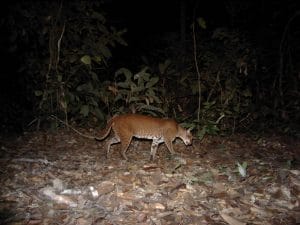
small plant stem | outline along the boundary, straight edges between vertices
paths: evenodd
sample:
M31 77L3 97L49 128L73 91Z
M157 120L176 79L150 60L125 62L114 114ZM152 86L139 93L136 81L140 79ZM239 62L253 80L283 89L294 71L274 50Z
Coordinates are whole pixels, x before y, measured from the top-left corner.
M200 75L197 59L197 47L195 31L195 23L193 23L192 28L193 40L194 56L195 66L197 74L198 82L198 106L197 113L198 129L199 127L200 116L201 108L201 77L201 73Z

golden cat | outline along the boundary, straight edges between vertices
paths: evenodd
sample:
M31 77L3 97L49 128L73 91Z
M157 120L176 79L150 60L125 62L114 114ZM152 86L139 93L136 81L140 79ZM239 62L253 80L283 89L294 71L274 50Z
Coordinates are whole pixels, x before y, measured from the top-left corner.
M177 137L182 139L185 145L192 145L192 135L189 128L188 131L182 127L175 121L171 119L166 119L156 118L148 116L136 114L128 114L124 115L115 116L109 120L105 128L100 132L100 136L96 137L96 139L101 140L105 139L109 134L112 128L115 136L108 140L107 145L107 157L110 150L111 145L121 142L121 152L123 157L127 160L126 152L133 137L140 138L149 139L153 140L151 147L151 155L150 159L154 161L156 153L159 144L165 142L166 145L171 154L175 154L172 143Z

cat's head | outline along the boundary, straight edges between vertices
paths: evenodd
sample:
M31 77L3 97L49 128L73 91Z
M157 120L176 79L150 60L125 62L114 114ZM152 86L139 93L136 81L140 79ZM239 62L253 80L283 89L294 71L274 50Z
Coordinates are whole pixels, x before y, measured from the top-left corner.
M191 128L187 129L188 130L184 129L183 129L181 136L181 138L185 144L186 145L191 145L192 143L193 136L191 132Z

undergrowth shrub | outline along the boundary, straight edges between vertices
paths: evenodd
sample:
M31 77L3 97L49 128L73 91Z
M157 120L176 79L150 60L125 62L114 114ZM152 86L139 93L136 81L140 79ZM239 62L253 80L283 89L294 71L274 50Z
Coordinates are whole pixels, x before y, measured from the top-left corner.
M280 72L276 71L276 66L268 73L268 68L274 60L264 56L263 51L253 44L242 32L223 28L196 32L195 37L197 45L193 42L193 37L187 38L184 51L177 34L173 33L155 40L157 48L149 47L151 53L142 55L144 65L137 65L131 72L126 64L119 70L111 64L112 49L120 45L127 45L123 37L126 30L113 28L106 20L100 3L96 1L89 2L77 1L59 3L55 2L48 3L29 0L19 3L9 11L12 16L1 20L9 34L9 50L12 58L20 63L18 70L26 87L22 91L32 110L31 116L40 117L55 113L67 121L70 119L86 121L106 121L108 116L129 112L149 114L162 117L171 117L194 129L194 133L200 138L207 134L224 134L244 130L248 131L254 129L252 124L261 124L262 127L275 126L283 121L285 124L281 127L284 132L292 132L294 127L299 128L299 84L293 64L292 55L287 54L290 47L288 39L284 40L280 55L282 62L279 66ZM196 62L199 68L199 74L195 68ZM145 40L150 45L154 40ZM135 74L136 68L143 68Z
M165 111L162 107L161 92L158 85L159 77L151 74L147 72L148 68L146 67L139 71L138 73L134 74L126 68L122 68L115 72L115 82L109 86L109 90L113 93L113 97L111 103L112 107L110 111L112 114L119 113L124 113L130 111L134 113L144 113L154 115L165 115Z
M109 61L112 56L111 49L118 44L127 45L122 36L126 30L118 30L108 25L106 20L100 9L100 4L96 1L91 3L75 1L76 2L59 5L55 14L50 15L47 28L43 37L49 41L49 56L48 66L44 65L47 70L42 70L39 76L45 78L40 81L41 86L35 90L35 95L41 99L38 107L41 114L62 114L67 121L69 116L75 119L84 118L91 118L102 121L106 119L108 102L106 86L110 71L110 66ZM69 7L73 8L70 11Z
M192 44L189 44L190 47L187 52L190 52L189 57L185 57L183 62L181 56L178 56L176 48L172 48L168 50L171 57L166 62L168 61L166 73L161 76L170 81L165 84L166 92L172 95L168 97L174 101L169 105L173 110L173 116L177 117L179 121L184 121L186 126L195 128L196 136L201 138L206 134L215 134L233 132L240 128L240 122L247 118L254 112L253 97L253 87L250 86L252 77L256 72L256 52L247 40L240 33L221 28L214 31L210 37L202 35L198 42L198 55L197 60L200 70L200 82L198 80L192 53L193 51ZM196 119L199 109L200 111L200 116L199 120Z

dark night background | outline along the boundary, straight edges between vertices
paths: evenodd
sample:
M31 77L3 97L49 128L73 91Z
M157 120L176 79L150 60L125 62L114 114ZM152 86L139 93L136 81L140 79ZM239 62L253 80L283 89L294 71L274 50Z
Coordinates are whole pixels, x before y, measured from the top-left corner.
M1 50L0 91L0 224L228 224L232 225L243 224L300 225L300 32L300 0L71 0L2 0L0 10L0 46ZM163 118L174 118L183 129L175 123L163 120L155 120L155 128L147 123L117 119L107 122L114 114L136 113ZM146 134L150 140L141 139ZM192 137L185 129L191 129Z
M56 96L65 94L75 96L76 102L70 96L68 112L69 118L82 121L83 116L88 120L95 115L100 120L111 114L118 112L126 112L126 108L135 107L120 103L116 104L112 99L109 107L103 99L96 104L89 102L94 96L88 98L78 91L78 86L88 81L85 74L94 72L98 77L95 89L100 90L107 81L114 81L113 75L120 67L124 67L136 73L146 65L150 68L150 73L159 76L164 91L164 99L173 99L155 106L164 110L166 116L175 117L182 121L186 119L191 123L196 120L199 93L192 91L191 85L197 83L197 73L195 69L193 36L191 25L197 18L202 17L206 24L206 29L201 28L196 22L195 36L197 41L197 60L201 76L202 96L202 109L209 106L204 104L208 99L215 104L200 113L202 120L197 123L210 125L206 121L216 121L223 112L226 116L219 128L226 130L238 121L248 121L244 127L246 131L274 129L298 135L299 119L300 39L300 15L299 0L283 1L268 1L264 0L246 1L229 0L225 1L147 1L126 1L108 0L103 1L61 1L7 1L2 3L1 12L1 51L2 55L0 112L1 132L20 132L30 128L29 123L37 118L42 118L50 114L65 115L58 99L46 99L43 108L39 107L41 96L36 96L35 92L49 90ZM44 78L49 66L49 38L52 31L56 42L65 22L65 29L61 44L58 70L51 68L49 75L55 77L63 77L58 82L50 79L46 83ZM106 18L104 25L111 33L104 35L96 29L102 24L88 17L94 12L98 12ZM102 60L85 69L80 60L83 55L100 56ZM127 29L125 33L121 35L127 46L119 42L118 38L114 37L114 44L107 44L112 32L111 25L117 30ZM167 60L171 61L172 72L161 73L157 65ZM225 95L226 91L238 96L236 101L234 97L229 97L226 103L219 101L221 93ZM110 50L97 49L95 42L101 37L102 43ZM185 27L185 36L183 42L181 30L182 20ZM77 105L90 105L88 113ZM251 96L241 93L247 89L251 92ZM90 31L78 33L81 28ZM215 79L218 73L221 80ZM52 57L56 56L54 47L53 53ZM239 109L233 109L238 103ZM184 76L186 83L181 83ZM60 15L58 12L61 5Z

